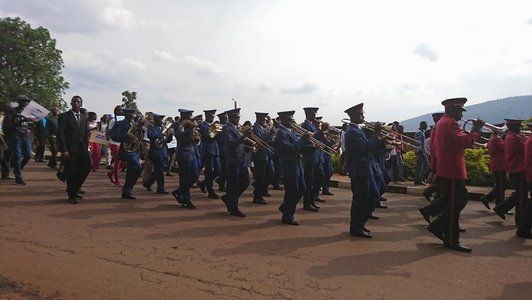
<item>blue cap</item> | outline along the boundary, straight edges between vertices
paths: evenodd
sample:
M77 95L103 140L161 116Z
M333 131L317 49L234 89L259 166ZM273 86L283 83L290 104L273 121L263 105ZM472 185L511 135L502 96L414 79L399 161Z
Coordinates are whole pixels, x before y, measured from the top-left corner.
M361 104L358 104L349 108L347 110L343 111L348 114L357 113L363 113L363 103L359 103Z
M316 112L320 109L317 107L306 107L302 109L307 113L307 112L310 113L318 113Z
M164 115L163 115L155 113L152 112L152 116L154 119L157 118L163 118L166 116Z
M213 116L216 112L216 109L213 109L209 110L204 110L204 113L207 114L213 114Z
M277 113L280 119L281 118L285 118L290 117L290 118L294 116L295 111L282 111L284 112L279 112Z
M228 110L224 113L227 113L227 115L232 115L240 113L241 108L237 108L229 110Z
M179 110L178 108L178 112L182 114L191 114L195 111L191 110L185 109L180 108Z
M260 112L255 112L256 117L264 117L268 116L268 113Z

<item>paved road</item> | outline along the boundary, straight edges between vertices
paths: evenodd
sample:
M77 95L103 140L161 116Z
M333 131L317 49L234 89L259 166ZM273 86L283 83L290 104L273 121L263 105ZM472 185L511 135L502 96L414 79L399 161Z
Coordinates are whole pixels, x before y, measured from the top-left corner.
M227 215L221 201L208 199L197 190L192 191L197 210L180 209L171 197L136 189L137 200L127 201L119 199L120 190L107 181L104 171L91 173L84 188L87 192L79 205L67 204L63 186L51 170L32 161L24 172L28 186L17 186L3 179L0 184L0 298L5 299L376 299L529 299L532 294L532 242L515 237L511 219L503 221L488 211L478 202L470 202L462 215L462 226L468 230L461 238L461 242L474 248L470 255L446 250L425 229L425 222L416 210L427 202L417 195L387 194L389 209L377 210L381 220L371 220L368 225L375 237L371 240L348 237L350 191L335 188L318 214L297 209L297 219L302 226L281 225L278 209L283 194L275 190L265 206L251 204L251 190L247 191L241 199L241 209L249 215L243 219ZM178 183L174 176L168 183L169 190Z

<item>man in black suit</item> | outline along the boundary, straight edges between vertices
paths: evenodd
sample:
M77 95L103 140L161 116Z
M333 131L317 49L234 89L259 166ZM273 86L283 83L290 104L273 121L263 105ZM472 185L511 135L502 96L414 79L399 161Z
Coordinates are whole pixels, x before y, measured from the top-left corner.
M58 149L61 154L61 158L65 168L68 198L68 201L72 204L78 204L77 198L82 198L79 194L82 186L90 171L91 165L91 161L88 149L88 142L89 136L86 116L80 112L82 104L82 98L79 96L74 96L71 100L72 109L58 116L58 130L57 135Z

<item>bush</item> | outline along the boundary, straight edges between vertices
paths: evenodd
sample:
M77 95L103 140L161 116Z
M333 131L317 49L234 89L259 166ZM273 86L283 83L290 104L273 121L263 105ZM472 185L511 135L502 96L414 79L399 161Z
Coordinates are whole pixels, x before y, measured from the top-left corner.
M339 154L334 154L332 155L333 173L339 174L340 172L340 159L341 155Z
M468 178L466 183L467 185L486 186L493 185L493 181L492 174L489 170L488 166L489 162L489 156L486 149L481 148L479 149L466 149L465 152L466 169ZM404 170L405 178L411 179L414 177L416 157L414 151L408 151L404 156Z

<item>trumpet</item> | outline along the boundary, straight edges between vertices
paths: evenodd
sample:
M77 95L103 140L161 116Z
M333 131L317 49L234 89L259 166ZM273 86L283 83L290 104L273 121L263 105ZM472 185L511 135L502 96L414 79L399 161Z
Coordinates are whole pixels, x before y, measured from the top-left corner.
M311 136L309 140L314 146L323 152L329 155L335 154L339 154L338 150L335 149L327 145L315 138L315 137ZM309 131L296 124L292 124L292 129L297 135L302 136L306 134L306 133L310 133Z
M214 138L223 131L222 130L223 125L217 122L215 122L211 124L208 129L208 134L209 138L213 139Z
M484 128L491 130L494 133L501 134L508 129L507 128L506 126L500 127L484 122L483 127ZM470 122L471 124L476 121L480 121L477 119L469 119L465 121L462 127L462 129L466 132L470 132L470 130L467 130L466 127Z
M380 128L383 133L384 131L384 135L387 136L392 137L392 138L397 140L394 135L400 136L401 137L403 141L400 141L403 143L414 147L417 149L421 147L420 142L417 140L408 136L392 130L391 127L384 126ZM369 129L373 131L374 131L375 127L375 125L370 122L364 121L364 125ZM409 142L405 142L406 139Z
M167 136L167 134L174 124L173 122L169 121L168 120L165 124L165 125L162 132L163 136L162 138L155 140L155 144L154 142L156 148L161 148L165 142L165 140Z
M388 131L384 130L384 132L381 131L381 135L388 138L389 139L391 144L398 145L404 144L416 150L420 150L422 146L418 144L420 142L407 136L390 130ZM369 122L364 121L366 122L363 123L365 128L371 131L375 132L375 125ZM397 137L393 134L396 134L404 139L406 138L410 140L416 141L416 145L409 142L402 140L397 139ZM342 122L346 124L352 124L356 125L349 120L351 119L342 119Z

